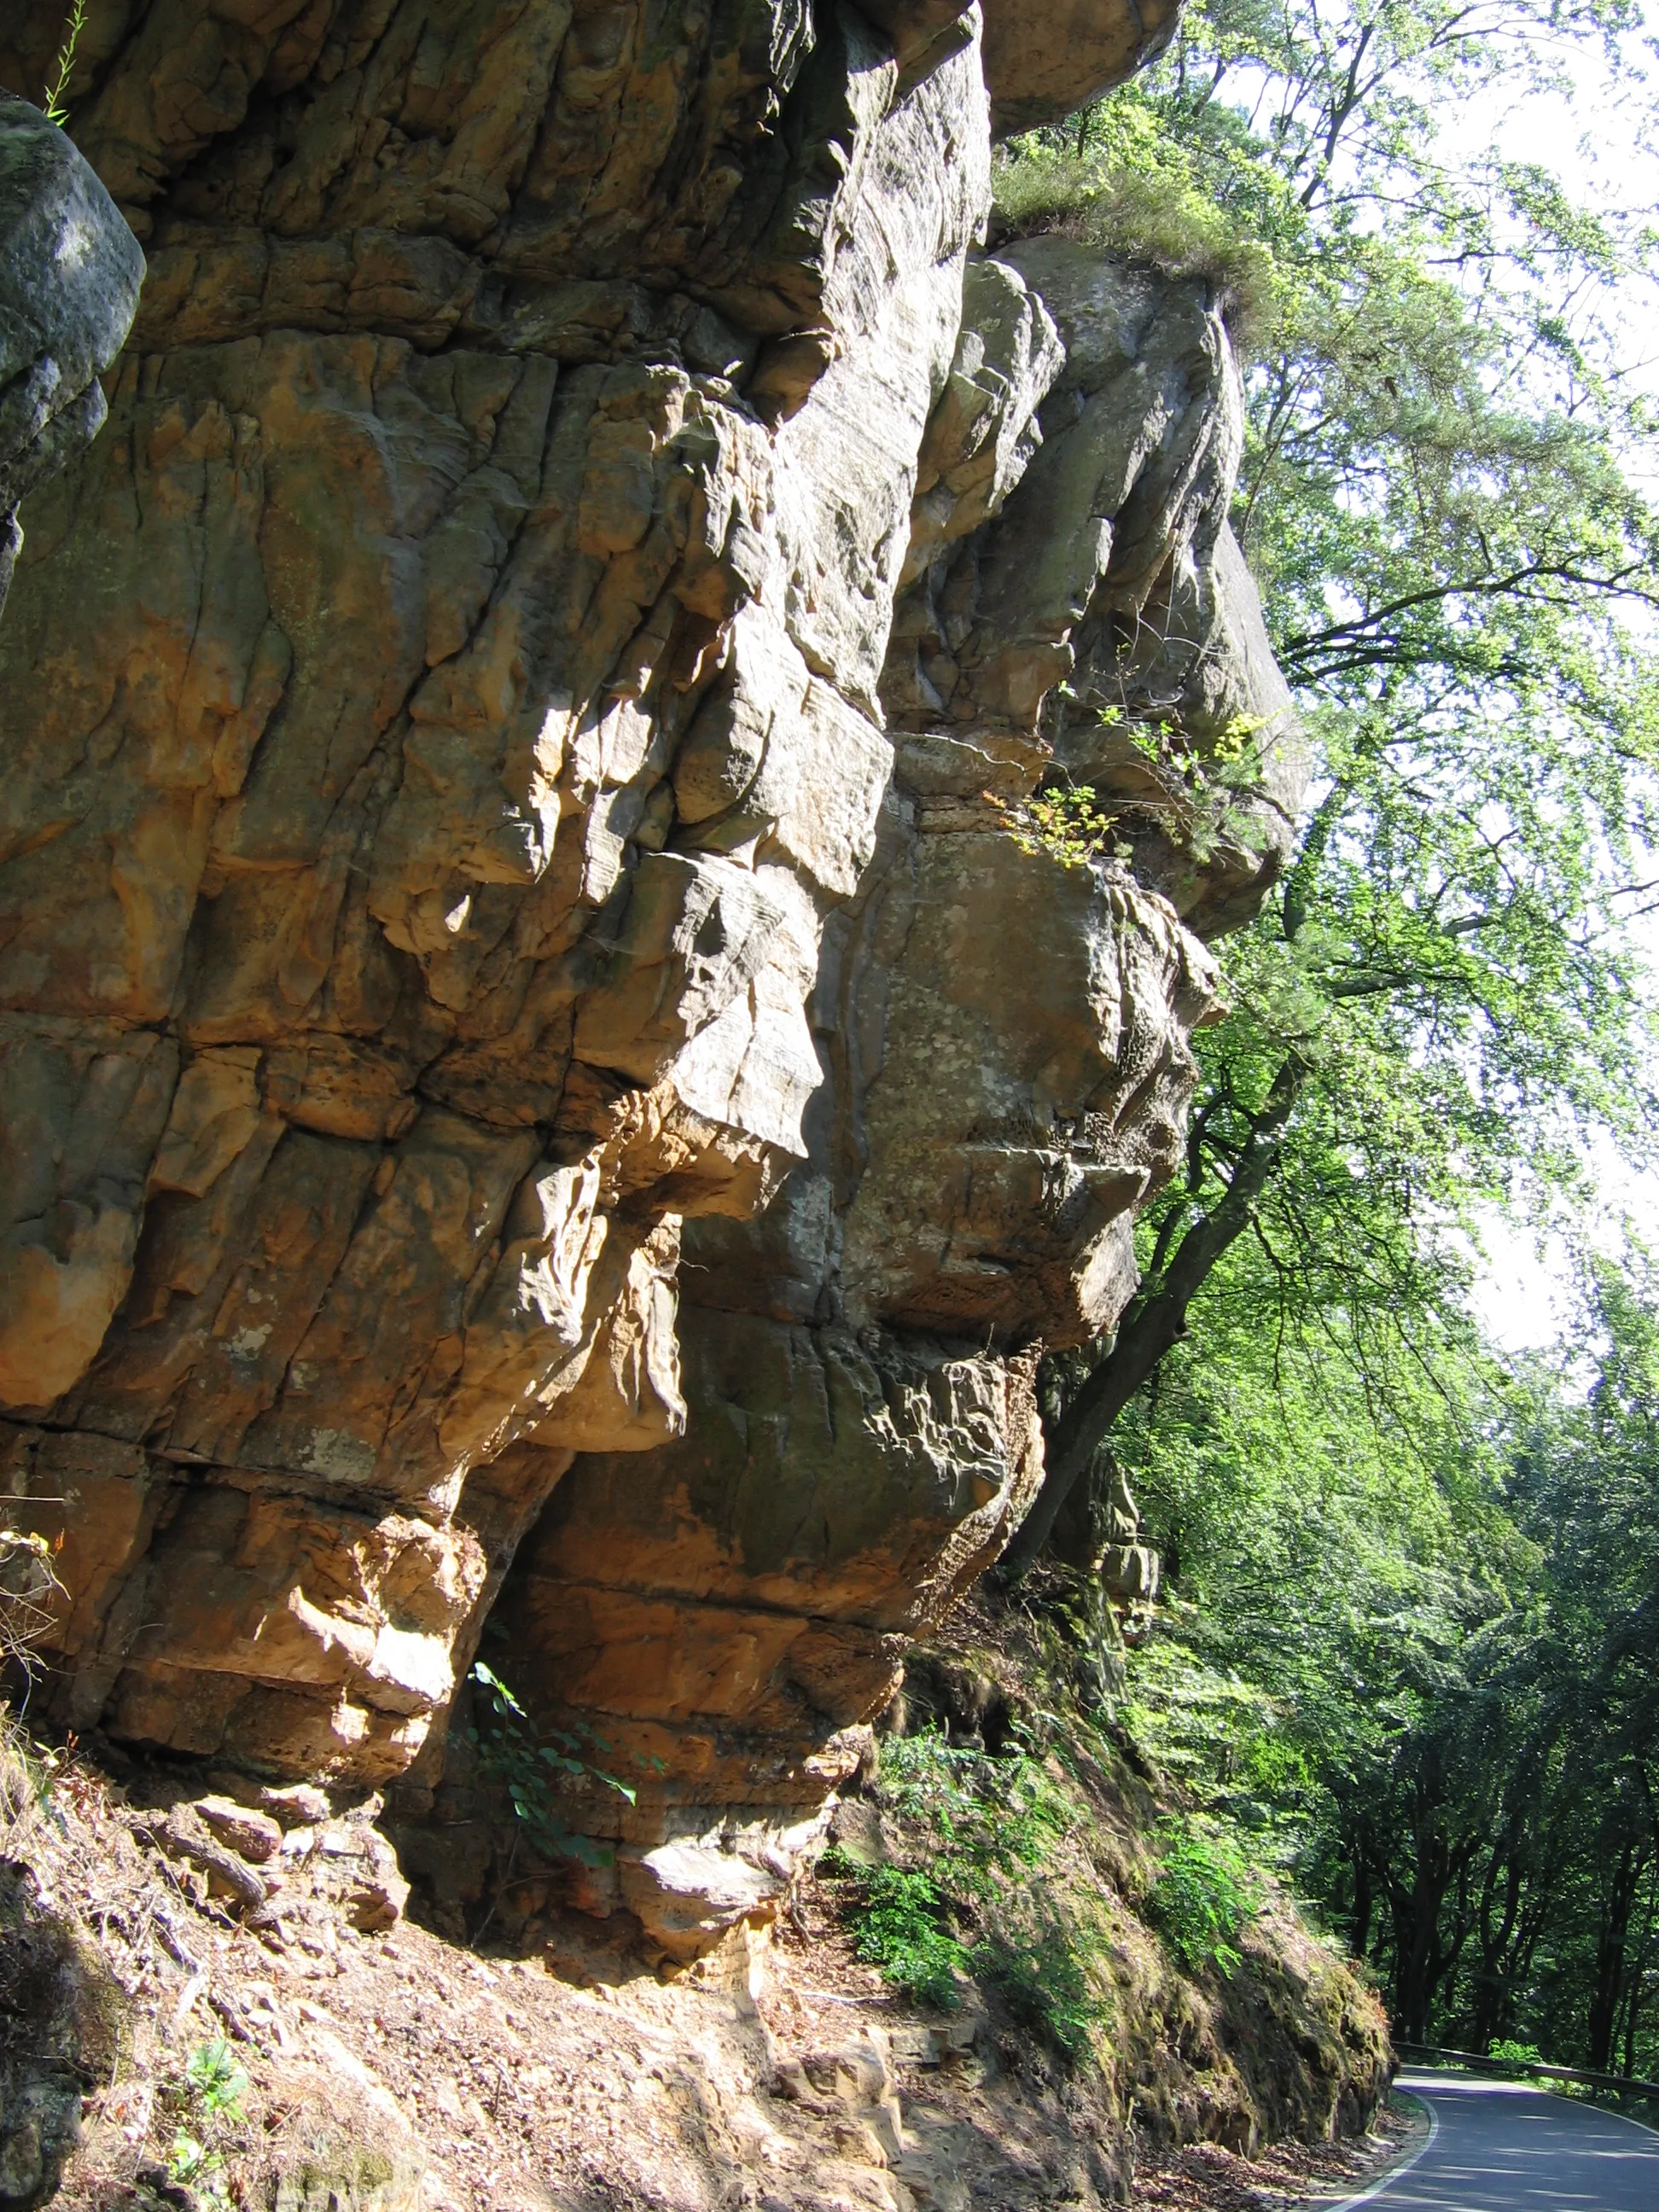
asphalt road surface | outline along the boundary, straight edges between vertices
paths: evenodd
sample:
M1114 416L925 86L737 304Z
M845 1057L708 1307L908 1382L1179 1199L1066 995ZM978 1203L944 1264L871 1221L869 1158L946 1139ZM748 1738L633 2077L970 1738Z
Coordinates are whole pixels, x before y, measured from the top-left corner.
M1385 2212L1659 2212L1659 2133L1593 2106L1516 2085L1443 2073L1406 2073L1396 2086L1425 2100L1431 2114L1431 2138L1415 2159L1349 2203Z

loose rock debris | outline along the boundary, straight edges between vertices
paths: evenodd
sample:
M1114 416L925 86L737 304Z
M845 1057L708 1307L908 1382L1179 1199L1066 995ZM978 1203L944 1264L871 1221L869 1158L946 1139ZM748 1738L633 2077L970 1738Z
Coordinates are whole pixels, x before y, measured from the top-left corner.
M42 2130L41 2187L54 2155L68 2156L59 2203L69 2212L1018 2212L1030 2206L1269 2207L1362 2165L1377 2148L1277 2151L1253 2161L1206 2146L1160 2160L1141 2150L1133 2185L1125 2131L1087 2087L1025 2063L1016 2039L981 2009L927 2016L897 2001L812 1894L769 1938L744 1929L716 1956L666 1982L642 1973L575 1988L537 1957L484 1956L414 1924L373 1796L346 1803L315 1789L261 1791L235 1776L137 1772L124 1789L72 1754L43 1765L14 1732L0 1763L0 1850L32 1870L19 1897L66 1960L65 2001L34 2059L42 2113L56 2081L62 2126Z

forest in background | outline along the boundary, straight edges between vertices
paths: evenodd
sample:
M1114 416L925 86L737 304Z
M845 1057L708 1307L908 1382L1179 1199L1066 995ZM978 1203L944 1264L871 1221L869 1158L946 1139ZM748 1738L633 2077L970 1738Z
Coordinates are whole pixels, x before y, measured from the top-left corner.
M1248 447L1234 518L1314 752L1314 780L1293 858L1261 917L1223 946L1230 1017L1204 1036L1185 1172L1142 1222L1143 1286L1115 1337L1044 1371L1048 1476L1003 1577L1054 1590L1139 1738L1187 1786L1221 1844L1276 1867L1374 1973L1403 2039L1516 2051L1650 2078L1659 2071L1659 1277L1632 1229L1608 1257L1607 1162L1646 1167L1655 1152L1654 999L1641 933L1656 898L1659 519L1649 500L1656 416L1640 337L1654 327L1655 210L1574 191L1551 167L1483 145L1482 120L1591 82L1635 143L1653 50L1627 0L1392 0L1383 6L1196 0L1156 67L1066 125L1013 142L998 169L995 238L1056 227L1224 288L1247 371ZM1577 1313L1551 1351L1509 1358L1482 1337L1472 1300L1482 1226L1504 1212L1577 1255ZM1164 1595L1123 1651L1093 1577L1128 1486L1164 1563ZM1249 739L1201 762L1150 732L1218 826L1252 768ZM1075 793L1065 819L1109 847L1112 824ZM1071 696L1058 712L1111 714L1111 702Z

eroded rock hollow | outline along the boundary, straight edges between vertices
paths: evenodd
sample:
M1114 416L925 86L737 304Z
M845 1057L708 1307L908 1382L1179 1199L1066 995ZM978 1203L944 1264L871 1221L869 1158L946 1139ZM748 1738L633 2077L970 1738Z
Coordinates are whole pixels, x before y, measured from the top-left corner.
M637 1796L574 1786L571 1817L618 1847L570 1896L684 1957L775 1893L787 1838L852 1767L908 1639L998 1553L1040 1474L1035 1358L1109 1329L1133 1286L1133 1218L1180 1155L1194 1028L1216 1005L1206 938L1247 916L1278 865L1299 778L1292 718L1226 518L1242 434L1226 300L1053 234L985 250L993 129L1052 115L1128 73L1174 23L1112 0L1077 10L1063 40L1018 0L963 14L929 0L747 0L653 10L632 0L157 0L94 11L77 53L73 135L144 244L149 273L100 436L25 506L26 539L1 631L0 1401L13 1510L64 1543L48 1697L65 1723L276 1775L390 1784L439 1887L475 1878L469 1766L445 1726L488 1616L532 1712L604 1742ZM1095 792L1114 835L1085 862L1030 832L1022 804L1056 779ZM43 82L63 10L27 0L0 31L0 83ZM1252 769L1224 793L1190 771L1244 731Z

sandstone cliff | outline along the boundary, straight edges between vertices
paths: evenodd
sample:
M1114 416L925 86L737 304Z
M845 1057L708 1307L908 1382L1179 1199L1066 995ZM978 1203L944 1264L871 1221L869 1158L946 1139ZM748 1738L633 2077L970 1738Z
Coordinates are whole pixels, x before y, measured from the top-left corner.
M102 432L82 460L35 491L0 642L0 1406L13 1511L62 1547L47 1698L61 1722L270 1777L393 1786L404 1854L456 1911L484 1890L492 1848L454 1698L492 1613L526 1706L626 1770L635 1802L575 1778L568 1817L619 1847L603 1870L573 1862L550 1892L684 1960L776 1899L795 1830L854 1767L910 1638L996 1555L1040 1471L1036 1352L1109 1329L1133 1285L1133 1216L1180 1155L1194 1028L1215 1005L1206 937L1248 915L1278 863L1298 780L1293 725L1226 515L1242 427L1225 301L1051 236L984 251L992 130L1055 112L1131 70L1174 22L1109 0L1050 25L1010 0L960 13L930 0L730 0L657 11L635 0L114 0L89 16L74 81L74 136L144 244L149 273ZM1112 835L1084 866L1021 829L1024 801L1056 777L1096 792ZM24 0L0 25L0 83L38 88L62 29L57 0ZM1243 729L1252 768L1218 800L1197 767Z

